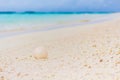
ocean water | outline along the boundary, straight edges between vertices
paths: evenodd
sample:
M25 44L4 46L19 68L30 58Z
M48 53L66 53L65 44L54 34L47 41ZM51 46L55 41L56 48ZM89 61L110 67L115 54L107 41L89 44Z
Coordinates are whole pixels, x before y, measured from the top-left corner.
M85 24L96 21L103 20L109 17L110 14L107 13L106 15L106 13L102 14L96 13L98 14L93 13L95 14L88 13L74 14L34 14L36 13L30 14L19 14L15 13L13 14L0 14L0 30L1 32L14 31L19 31L34 30L47 30L57 28L68 27L72 25L72 26L75 25L80 25Z

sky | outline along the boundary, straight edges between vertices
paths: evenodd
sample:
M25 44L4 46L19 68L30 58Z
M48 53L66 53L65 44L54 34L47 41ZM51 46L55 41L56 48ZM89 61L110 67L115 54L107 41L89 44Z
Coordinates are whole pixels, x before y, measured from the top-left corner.
M89 12L87 11L92 12L107 12L120 11L120 0L0 0L0 11L15 11L19 12L26 11L32 11L47 12L87 12L85 11Z

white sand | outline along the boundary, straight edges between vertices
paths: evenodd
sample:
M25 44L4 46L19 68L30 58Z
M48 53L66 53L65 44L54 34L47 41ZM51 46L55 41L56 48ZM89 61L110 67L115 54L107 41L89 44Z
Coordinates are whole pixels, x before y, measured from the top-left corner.
M120 19L116 19L108 21L94 24L92 24L81 27L66 28L48 31L42 32L37 32L9 37L4 38L0 39L0 80L120 80ZM43 59L37 60L32 56L33 54L33 50L37 47L41 47L39 46L45 47L48 52L48 59Z

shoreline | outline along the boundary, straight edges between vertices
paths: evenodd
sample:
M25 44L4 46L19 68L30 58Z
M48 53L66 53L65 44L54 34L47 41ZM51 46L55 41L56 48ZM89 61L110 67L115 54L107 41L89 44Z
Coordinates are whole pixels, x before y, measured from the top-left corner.
M107 17L103 17L104 18L98 19L98 20L94 20L94 21L82 22L82 21L84 21L84 20L80 20L81 22L79 22L79 23L77 22L77 23L70 24L70 23L69 24L63 24L63 25L54 25L54 27L51 27L51 28L46 28L46 29L44 28L44 29L34 29L34 28L32 30L26 30L26 29L17 29L17 30L10 30L10 31L1 31L1 33L0 33L0 38L9 37L10 36L22 35L22 34L26 34L26 33L29 34L29 33L33 33L33 32L43 32L43 31L56 30L56 29L61 29L61 28L71 28L71 27L75 27L75 26L84 26L84 25L97 24L97 23L102 23L103 22L109 21L109 20L114 19L116 14L119 14L119 13L111 13L111 14L108 14L110 17L107 16ZM82 22L82 23L81 22Z

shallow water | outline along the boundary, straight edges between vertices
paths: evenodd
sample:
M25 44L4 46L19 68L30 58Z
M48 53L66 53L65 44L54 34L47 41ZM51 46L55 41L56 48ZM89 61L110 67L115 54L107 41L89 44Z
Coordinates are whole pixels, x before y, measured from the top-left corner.
M37 29L41 30L45 30L52 29L60 27L67 27L67 25L80 24L91 22L102 19L106 17L106 15L108 16L109 14L92 14L86 13L88 14L0 14L0 31L2 32L22 30L34 30L32 29L37 30Z

